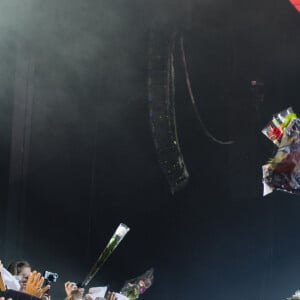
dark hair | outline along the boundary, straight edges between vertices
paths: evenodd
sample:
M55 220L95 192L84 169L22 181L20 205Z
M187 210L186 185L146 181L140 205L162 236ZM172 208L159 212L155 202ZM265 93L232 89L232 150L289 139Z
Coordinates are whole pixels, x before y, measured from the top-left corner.
M31 266L28 261L23 260L19 260L21 261L15 261L10 264L7 268L8 271L13 275L19 275L24 267L28 267L31 268Z

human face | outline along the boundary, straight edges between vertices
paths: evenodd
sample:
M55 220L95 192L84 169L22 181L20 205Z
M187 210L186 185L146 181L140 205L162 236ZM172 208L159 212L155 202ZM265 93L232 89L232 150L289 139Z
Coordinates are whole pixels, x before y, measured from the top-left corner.
M20 279L21 291L25 291L27 281L28 277L29 276L31 272L31 268L29 267L23 267L20 273L19 272Z
M29 267L23 267L20 273L18 274L24 278L28 278L28 276L29 276L31 272L31 268Z

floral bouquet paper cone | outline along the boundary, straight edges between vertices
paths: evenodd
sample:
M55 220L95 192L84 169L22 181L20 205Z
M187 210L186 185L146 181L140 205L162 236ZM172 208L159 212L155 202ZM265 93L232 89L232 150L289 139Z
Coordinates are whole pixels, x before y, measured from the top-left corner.
M118 227L109 241L105 248L100 255L88 274L85 278L82 283L78 284L79 286L84 287L88 285L89 283L94 277L102 266L117 247L126 235L130 229L126 224L121 223Z

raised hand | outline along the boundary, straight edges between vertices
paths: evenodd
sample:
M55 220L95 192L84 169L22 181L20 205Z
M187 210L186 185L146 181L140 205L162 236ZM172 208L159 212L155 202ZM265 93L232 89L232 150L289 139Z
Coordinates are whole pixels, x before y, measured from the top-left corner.
M65 283L65 290L67 297L67 299L74 300L81 300L83 297L84 290L83 288L79 288L76 284L76 283L68 281L68 282Z
M115 294L115 293L109 291L107 294L106 299L107 300L117 300L118 299Z
M50 289L50 285L48 285L42 288L44 282L44 278L40 275L42 274L35 271L33 271L29 276L27 281L25 289L25 293L27 293L38 298L41 298L44 294L44 293Z

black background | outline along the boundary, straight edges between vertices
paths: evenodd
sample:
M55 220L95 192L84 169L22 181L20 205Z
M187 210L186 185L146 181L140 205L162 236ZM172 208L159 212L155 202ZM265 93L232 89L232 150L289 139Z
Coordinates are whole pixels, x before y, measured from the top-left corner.
M118 0L105 1L59 0L1 0L0 5L0 134L1 258L6 266L12 260L23 258L31 262L34 269L55 271L61 275L52 290L54 298L64 298L63 285L65 280L81 281L120 222L127 223L131 231L94 280L90 286L110 284L112 289L118 291L125 280L140 274L150 267L155 267L155 283L142 299L284 299L300 287L299 275L300 251L299 197L277 192L262 198L261 166L273 154L274 146L260 132L274 113L291 106L300 114L299 96L300 60L300 16L287 0L253 0L154 1ZM162 28L173 23L184 34L187 59L194 92L202 118L209 130L219 139L236 141L233 145L218 145L205 136L195 116L186 87L178 43L176 49L176 113L180 145L191 177L188 187L172 196L158 164L149 124L147 90L147 69L149 30L153 24ZM26 176L21 178L11 171L13 125L22 121L13 119L16 111L14 100L20 91L17 78L21 78L31 89L32 106L29 129L28 142L28 161ZM265 98L258 106L250 89L251 79L264 82ZM20 65L29 60L34 66L34 72L27 78Z

